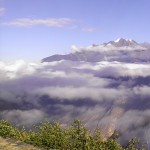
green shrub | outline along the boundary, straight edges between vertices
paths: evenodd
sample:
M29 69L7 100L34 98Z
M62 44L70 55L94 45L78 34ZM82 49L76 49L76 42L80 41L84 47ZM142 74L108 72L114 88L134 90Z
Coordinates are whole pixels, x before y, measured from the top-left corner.
M0 120L0 136L7 138L7 137L22 141L48 150L52 149L67 150L144 150L145 148L141 146L140 146L139 142L136 138L129 141L129 143L124 147L117 143L116 139L118 138L118 134L115 134L110 138L103 140L100 136L100 130L98 129L92 134L81 122L80 120L75 119L70 127L66 128L62 128L60 124L56 122L52 123L46 121L46 122L41 123L37 126L36 126L34 131L32 130L31 130L27 132L25 128L24 127L20 130L8 122L4 120Z
M6 138L7 137L12 137L17 138L19 135L19 130L8 122L4 120L0 120L0 136L1 136Z

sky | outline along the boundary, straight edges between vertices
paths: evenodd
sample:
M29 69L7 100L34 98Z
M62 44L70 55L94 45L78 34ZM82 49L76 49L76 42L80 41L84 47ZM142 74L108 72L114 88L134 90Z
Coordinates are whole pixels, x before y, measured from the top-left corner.
M76 45L78 47L87 46L93 44L99 44L122 37L123 38L129 38L133 39L138 42L150 42L150 29L149 31L150 24L150 20L149 16L150 12L150 1L148 0L88 0L0 0L0 60L11 60L22 59L31 61L36 61L40 60L45 57L55 54L65 54L70 52L72 45Z

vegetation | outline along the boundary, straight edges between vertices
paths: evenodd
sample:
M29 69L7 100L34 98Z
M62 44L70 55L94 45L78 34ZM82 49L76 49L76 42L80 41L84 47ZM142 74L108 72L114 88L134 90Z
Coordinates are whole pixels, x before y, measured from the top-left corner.
M20 130L10 123L4 120L0 120L0 136L4 137L5 138L10 138L30 144L34 146L40 147L48 150L52 149L67 150L144 150L145 148L141 146L139 146L139 142L137 139L133 139L125 146L124 147L119 144L118 144L116 140L118 136L116 134L111 137L112 138L104 139L106 140L100 138L100 131L97 129L92 135L91 133L78 119L74 120L71 126L67 128L62 128L59 123L55 122L51 123L49 122L45 122L41 123L37 126L35 126L35 130L33 130L27 131L24 127Z

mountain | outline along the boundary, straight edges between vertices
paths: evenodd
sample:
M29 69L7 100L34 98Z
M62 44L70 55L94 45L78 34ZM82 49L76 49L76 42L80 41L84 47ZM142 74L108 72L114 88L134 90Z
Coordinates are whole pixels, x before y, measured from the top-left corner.
M98 45L95 45L95 44L85 47L79 48L75 48L75 50L69 54L63 55L58 55L60 54L50 56L43 59L42 58L42 62L50 62L63 60L78 61L94 62L105 61L112 61L131 62L149 62L150 60L150 45L146 44L140 44L135 41L131 39L127 39L119 38L119 39Z
M110 47L112 45L116 47L121 47L128 46L126 47L140 46L138 43L131 39L126 39L120 38L114 41L111 41L107 43L104 44L107 46L109 45Z
M140 44L142 45L142 46L147 48L150 49L150 43L145 42Z

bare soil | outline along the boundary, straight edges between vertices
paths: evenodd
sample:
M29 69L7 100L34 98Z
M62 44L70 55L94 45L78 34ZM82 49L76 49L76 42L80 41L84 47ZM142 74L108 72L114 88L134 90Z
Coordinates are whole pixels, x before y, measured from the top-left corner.
M27 144L23 142L12 140L14 139L8 139L10 138L5 139L1 137L0 138L0 150L42 150L42 149L34 147L34 146Z

